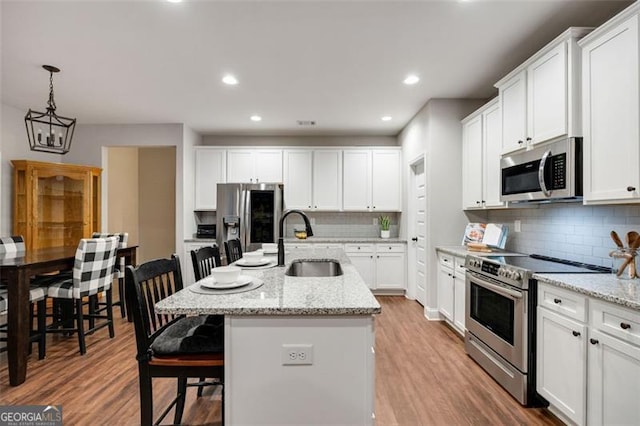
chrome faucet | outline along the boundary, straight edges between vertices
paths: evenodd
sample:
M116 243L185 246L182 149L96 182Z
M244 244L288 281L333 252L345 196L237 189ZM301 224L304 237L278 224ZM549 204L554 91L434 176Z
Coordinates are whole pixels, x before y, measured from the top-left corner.
M278 266L284 266L285 264L284 234L284 221L287 216L292 213L296 213L300 215L303 219L305 223L306 231L307 236L313 236L313 233L310 222L308 218L305 213L300 210L286 210L283 214L279 222L279 228L278 251Z

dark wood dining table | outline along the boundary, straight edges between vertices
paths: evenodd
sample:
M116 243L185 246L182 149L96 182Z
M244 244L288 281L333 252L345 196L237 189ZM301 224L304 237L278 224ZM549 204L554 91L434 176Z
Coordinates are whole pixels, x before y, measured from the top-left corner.
M30 278L37 274L44 274L73 268L77 246L70 246L27 250L24 255L8 254L0 254L0 277L7 279L8 293L8 340L7 345L9 377L10 385L17 386L23 383L26 379L30 326L31 325L29 296ZM136 265L137 244L124 248L119 248L117 254L118 258L124 258L126 265Z

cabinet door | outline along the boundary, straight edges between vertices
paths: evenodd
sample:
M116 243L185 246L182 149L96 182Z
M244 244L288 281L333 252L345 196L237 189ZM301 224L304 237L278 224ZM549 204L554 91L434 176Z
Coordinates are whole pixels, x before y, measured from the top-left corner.
M636 15L598 38L591 40L583 46L582 60L583 76L583 120L584 142L584 202L609 201L631 202L640 198L640 122L639 110L640 96L638 87L639 71L638 42L638 16Z
M375 270L375 262L373 253L348 253L347 255L365 283L367 284L370 289L375 289L376 287L374 276Z
M474 208L481 208L483 199L482 190L482 166L483 162L482 149L482 138L483 134L482 123L482 115L479 115L471 120L463 124L463 143L462 148L463 168L462 172L463 178L463 209Z
M398 150L374 150L372 153L372 209L375 211L400 211L402 207L401 188L401 152Z
M454 286L453 271L440 265L439 266L437 280L437 293L438 307L439 311L444 317L450 321L454 321L453 315L454 307Z
M367 211L371 209L371 150L345 150L343 153L343 209L346 211Z
M232 183L248 183L254 181L254 154L252 150L248 149L244 149L240 150L227 150L227 182Z
M526 88L526 71L522 71L507 82L499 90L499 96L502 119L502 153L508 153L525 147L526 137Z
M225 171L226 161L226 153L224 150L212 149L201 149L199 148L195 150L195 210L215 210L217 199L217 183L225 183L226 169Z
M313 152L310 150L286 150L284 153L284 198L285 207L289 209L293 208L307 210L312 209L312 166Z
M381 253L378 251L376 255L376 289L405 289L406 287L405 281L406 269L405 257L404 253Z
M458 274L454 274L453 278L454 282L454 316L453 323L460 333L464 334L465 330L465 313L466 285L464 276L459 276Z
M334 211L341 210L342 194L342 150L315 150L313 158L313 208L319 210L327 210Z
M483 198L485 207L500 207L506 204L500 201L501 189L501 172L500 161L502 145L501 132L501 114L499 105L497 102L494 106L486 110L483 114L483 177L482 181L483 185Z
M585 424L586 378L586 362L587 356L586 347L587 337L585 325L550 311L541 307L537 307L537 360L536 385L538 393L548 400L550 404L560 411L571 420L580 425Z
M589 333L588 356L588 370L589 386L587 394L587 424L594 425L637 425L640 417L640 348L603 333L591 329Z
M543 142L567 134L567 98L568 94L567 69L567 42L562 43L533 63L527 69L527 82L528 86L527 99L527 116L528 136L531 140L531 144Z
M254 153L254 170L255 172L253 177L255 182L282 183L283 181L283 165L282 150L256 150Z

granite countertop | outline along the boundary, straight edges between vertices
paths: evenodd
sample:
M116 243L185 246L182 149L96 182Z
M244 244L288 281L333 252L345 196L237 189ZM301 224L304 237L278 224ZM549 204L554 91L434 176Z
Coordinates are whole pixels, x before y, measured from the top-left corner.
M381 313L381 308L368 287L364 282L342 249L301 248L286 254L286 266L260 270L251 270L243 269L242 274L255 276L265 281L264 285L254 290L241 293L221 295L207 295L194 293L187 288L157 303L156 307L157 313L172 313L193 315L200 314L253 315L366 315ZM337 259L341 264L344 274L336 277L292 277L284 275L286 268L293 259Z
M539 281L578 292L589 296L611 302L637 310L640 310L640 280L636 279L627 280L618 278L613 274L533 274L533 277Z
M406 244L406 240L395 237L390 238L370 237L317 237L313 236L303 240L294 238L285 238L284 240L285 244L328 243L369 243L371 244L376 243L401 243Z
M485 252L469 251L466 246L438 246L435 251L440 251L451 255L460 257L464 257L468 254L472 254L478 256L526 256L526 254L506 251L505 250L495 249L491 252Z

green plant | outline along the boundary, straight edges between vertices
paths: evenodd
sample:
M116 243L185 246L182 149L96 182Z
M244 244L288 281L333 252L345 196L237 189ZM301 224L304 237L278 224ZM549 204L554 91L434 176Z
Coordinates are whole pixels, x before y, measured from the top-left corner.
M390 226L390 217L385 215L383 215L379 217L379 224L381 228L381 230L386 231L388 231Z

